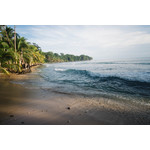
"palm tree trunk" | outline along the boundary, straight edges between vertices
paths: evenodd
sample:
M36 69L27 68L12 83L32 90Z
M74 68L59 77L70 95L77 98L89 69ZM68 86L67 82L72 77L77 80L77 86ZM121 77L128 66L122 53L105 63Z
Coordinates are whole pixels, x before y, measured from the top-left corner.
M21 48L20 58L19 63L21 66L23 62L23 53Z
M14 43L15 53L16 51L16 26L14 24Z
M14 24L14 44L15 54L16 52L16 26ZM15 59L17 60L17 56ZM18 63L16 62L15 62L16 64Z

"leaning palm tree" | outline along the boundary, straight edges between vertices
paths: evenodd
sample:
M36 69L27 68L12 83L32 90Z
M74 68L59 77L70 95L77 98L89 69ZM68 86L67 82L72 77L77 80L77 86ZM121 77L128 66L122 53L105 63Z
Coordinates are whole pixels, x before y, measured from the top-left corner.
M19 71L20 73L21 69L20 71L20 66L18 65L19 61L18 63L19 56L17 52L15 52L13 42L13 29L8 27L1 26L0 31L1 31L0 33L1 37L0 42L0 53L1 57L0 62L0 66L4 68L8 68L6 69L12 72L16 72Z
M28 45L25 38L23 37L19 38L18 37L17 44L17 51L20 55L19 65L20 64L21 66L24 62L23 55L23 51L28 48Z
M17 64L20 63L16 61L18 61L20 56L19 57L18 53L14 52L14 49L12 48L8 48L7 51L5 51L1 49L0 53L1 57L0 59L1 65L1 67L6 68L7 68L8 71L13 72L20 72L21 70L19 65Z
M8 70L0 66L0 72L4 73L9 76L11 74L7 71Z
M8 75L9 75L9 73L6 68L2 67L3 54L3 52L0 48L0 72L2 72Z
M33 46L31 43L27 42L25 38L24 37L20 37L13 29L7 26L1 25L0 28L0 70L7 73L8 71L18 73L25 71L23 69L29 68L30 71L30 66L40 64L38 63L43 63L45 57L39 48L39 46L38 45L34 43Z
M13 33L13 29L4 25L1 25L0 28L2 38L1 36L1 38L3 41L8 43L10 47L11 46L14 46L13 41L14 34Z

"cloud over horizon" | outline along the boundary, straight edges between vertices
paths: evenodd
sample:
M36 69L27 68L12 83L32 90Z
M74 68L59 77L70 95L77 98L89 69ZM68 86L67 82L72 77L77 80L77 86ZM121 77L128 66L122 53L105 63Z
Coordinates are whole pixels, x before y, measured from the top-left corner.
M85 54L89 55L97 59L97 58L110 57L120 57L127 56L125 57L140 56L150 56L150 26L73 26L67 25L69 26L17 26L17 32L22 36L27 37L28 41L37 43L43 50L44 51L53 51L59 53L63 52L64 53L77 54L75 55Z

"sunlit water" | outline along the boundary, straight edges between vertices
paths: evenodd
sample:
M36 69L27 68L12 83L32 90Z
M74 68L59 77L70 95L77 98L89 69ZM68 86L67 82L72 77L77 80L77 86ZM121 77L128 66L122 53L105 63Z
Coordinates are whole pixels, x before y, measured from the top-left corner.
M150 59L136 59L138 60L118 61L100 61L72 62L64 63L46 64L45 63L43 67L39 68L36 74L40 77L33 80L29 80L24 82L20 82L20 84L27 84L28 86L37 87L47 90L48 89L53 89L56 91L71 94L75 94L88 96L95 97L102 97L127 100L132 100L140 102L144 102L149 103L150 101Z

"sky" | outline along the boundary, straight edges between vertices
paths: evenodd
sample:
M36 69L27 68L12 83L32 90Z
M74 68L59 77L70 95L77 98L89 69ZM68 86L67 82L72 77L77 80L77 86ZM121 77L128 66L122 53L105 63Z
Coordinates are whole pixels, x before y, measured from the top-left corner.
M41 47L44 52L51 51L58 53L66 53L70 54L79 55L83 54L91 56L96 60L101 59L115 59L143 57L150 57L150 26L121 26L110 25L106 26L102 25L98 25L94 26L94 25L89 26L83 25L76 26L70 25L32 25L16 25L16 32L20 35L25 37L28 41L32 43L37 43Z

